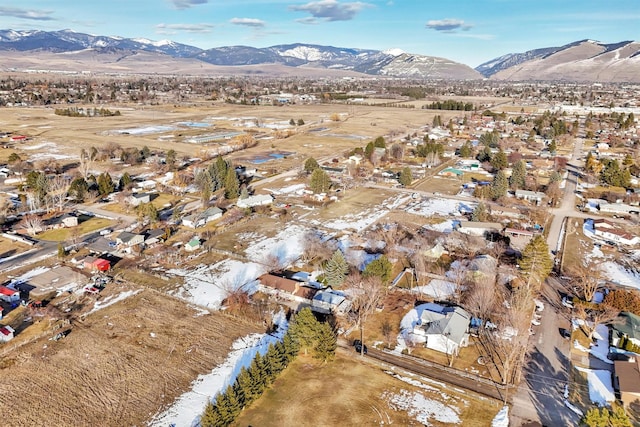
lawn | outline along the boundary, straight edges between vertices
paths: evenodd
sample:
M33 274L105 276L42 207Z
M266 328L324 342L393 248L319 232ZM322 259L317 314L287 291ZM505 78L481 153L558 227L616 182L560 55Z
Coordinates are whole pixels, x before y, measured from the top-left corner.
M8 238L0 237L0 258L6 258L32 249L32 247L26 244L18 242Z
M45 231L37 236L39 240L54 241L66 241L72 237L73 233L75 233L79 236L99 230L107 227L114 223L114 221L105 218L94 217L82 222L75 228L62 228Z
M461 394L445 388L442 384L395 371L396 375L412 379L416 385L410 384L387 373L380 367L360 358L351 351L338 350L336 360L323 365L308 356L299 356L281 375L270 389L257 401L243 412L233 425L240 426L252 425L264 427L290 425L309 426L372 425L392 424L406 426L432 425L436 426L451 425L441 421L445 413L456 413L462 426L487 426L500 408L499 402L477 398L469 393ZM419 422L415 406L401 409L394 397L399 396L413 396L412 402L429 402L420 406L430 408L429 414Z

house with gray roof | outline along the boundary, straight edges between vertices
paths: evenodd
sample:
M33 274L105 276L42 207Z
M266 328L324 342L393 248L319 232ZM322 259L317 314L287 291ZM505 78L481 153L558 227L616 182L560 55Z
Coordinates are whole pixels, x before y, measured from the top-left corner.
M433 303L426 303L415 308L419 313L419 323L413 328L413 333L419 340L424 339L426 348L434 350L450 355L458 355L460 348L468 346L469 340L469 335L468 331L471 317L471 315L463 309L459 307L445 306Z
M640 346L640 316L634 314L629 312L621 312L616 321L611 324L611 345L615 347L619 347L620 342L623 338L636 345Z
M342 292L334 290L330 287L317 291L312 300L312 310L327 314L339 312L340 313L346 313L350 305L350 303Z

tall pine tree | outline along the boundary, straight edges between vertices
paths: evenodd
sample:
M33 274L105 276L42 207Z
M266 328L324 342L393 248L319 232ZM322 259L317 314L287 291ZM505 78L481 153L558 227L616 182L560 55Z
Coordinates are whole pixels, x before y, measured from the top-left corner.
M522 252L522 257L519 263L520 269L528 283L541 284L551 272L553 268L553 260L550 255L549 248L543 234L537 234L532 239L525 247Z
M322 360L323 362L327 362L333 360L337 346L337 340L334 332L329 323L324 322L319 325L317 334L318 336L316 345L313 352L313 357Z
M508 188L508 180L503 170L499 170L496 174L492 183L491 190L491 195L492 199L496 200L506 195Z
M526 165L524 160L519 160L513 165L512 169L512 173L509 179L509 183L511 188L515 190L524 188L525 184L526 174Z
M327 262L324 269L325 271L325 276L327 284L333 288L341 286L345 279L349 271L349 267L341 250L337 249Z

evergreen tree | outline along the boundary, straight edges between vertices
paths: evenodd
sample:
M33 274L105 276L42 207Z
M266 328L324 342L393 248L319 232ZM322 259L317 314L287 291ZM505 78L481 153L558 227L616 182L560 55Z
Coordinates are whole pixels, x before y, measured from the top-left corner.
M300 350L300 344L296 340L294 336L291 332L291 326L288 331L283 338L282 345L282 353L284 361L285 367L291 361L293 360Z
M132 184L132 180L131 177L128 172L125 171L121 177L120 178L118 187L121 191L128 188Z
M557 144L555 140L555 139L551 141L548 146L548 150L550 154L555 154L557 151Z
M330 178L326 172L319 168L314 170L310 178L310 186L311 190L315 193L323 193L328 191L331 186L331 182Z
M369 142L366 146L364 151L364 155L367 160L371 160L371 158L375 148L373 142Z
M384 284L388 283L391 278L392 270L394 265L383 255L378 258L372 261L367 265L362 273L364 277L374 276L379 277L382 283Z
M174 170L176 165L177 155L176 151L172 149L171 149L166 152L165 160L166 164L169 169L170 170Z
M471 221L478 222L482 222L487 221L489 217L489 213L486 206L483 202L479 202L478 204L472 213L471 220Z
M512 173L509 179L509 183L511 188L515 190L517 189L521 189L525 187L526 171L526 165L524 160L519 160L513 165L512 169Z
M386 148L386 142L384 138L385 137L379 136L374 140L373 144L375 148Z
M208 169L213 184L212 187L212 191L216 191L224 187L225 181L228 173L228 169L232 166L227 162L219 155L214 162L212 162Z
M549 179L549 184L562 181L562 176L559 171L554 171L550 174Z
M501 149L492 157L490 162L494 170L501 170L505 169L508 165L508 162L506 154Z
M201 427L220 427L225 426L219 411L217 405L211 402L208 402L202 415L201 414L200 423Z
M413 180L411 169L408 167L404 167L401 172L399 178L399 182L403 187L407 187L410 186Z
M519 263L520 270L528 282L532 280L540 284L544 281L551 272L554 264L549 252L549 248L543 234L536 234L525 247L522 252L522 257Z
M267 384L271 384L275 380L277 376L283 369L281 357L275 345L270 343L264 357L265 373L265 377L267 380Z
M491 149L487 146L485 146L484 149L479 152L476 157L477 160L482 163L486 162L490 162L492 157Z
M289 125L294 126L295 126L295 121L292 117L289 122Z
M460 157L464 158L468 158L472 157L473 153L473 149L472 144L468 141L463 144L463 146L459 149L459 153Z
M104 172L99 175L97 182L99 194L103 197L114 192L115 188L115 185L112 178L108 172Z
M265 366L261 354L257 352L248 370L249 375L251 378L251 395L255 398L261 396L266 386L266 380L265 382L266 373Z
M72 181L68 190L68 195L74 199L74 200L82 202L85 198L87 194L89 187L86 181L82 177L78 177Z
M298 312L290 323L289 330L292 338L306 354L309 349L313 349L317 338L317 332L319 328L319 323L310 308L306 307Z
M482 144L488 148L497 148L499 144L500 138L499 134L497 130L495 130L491 132L487 132L480 136L479 141Z
M325 362L333 360L337 346L337 337L328 322L322 322L318 329L318 340L314 350L313 357L321 360Z
M234 168L231 167L227 169L227 175L224 182L225 194L225 199L236 199L239 195L239 181L236 172Z
M317 161L312 156L305 161L304 165L304 169L307 174L310 174L320 167Z
M496 174L492 183L491 188L491 197L495 200L506 195L508 187L508 180L503 170L499 170Z
M242 408L242 407L232 386L230 384L223 394L219 397L218 409L220 413L222 421L227 425L231 424L239 414Z
M304 120L300 118L299 120L298 118L297 125L300 126L301 126L305 124Z
M332 256L327 262L324 269L325 271L325 276L327 284L333 288L336 288L342 285L349 271L349 267L341 250L337 249Z
M236 394L238 399L246 406L250 404L255 400L256 396L253 395L253 390L255 389L253 385L253 377L249 373L246 367L243 366L238 374L236 378Z

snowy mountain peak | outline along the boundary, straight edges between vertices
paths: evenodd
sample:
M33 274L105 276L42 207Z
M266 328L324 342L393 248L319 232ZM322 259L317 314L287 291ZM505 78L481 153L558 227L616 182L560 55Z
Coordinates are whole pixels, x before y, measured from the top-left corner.
M396 48L392 48L384 51L382 53L393 56L399 56L405 53L402 49Z

